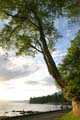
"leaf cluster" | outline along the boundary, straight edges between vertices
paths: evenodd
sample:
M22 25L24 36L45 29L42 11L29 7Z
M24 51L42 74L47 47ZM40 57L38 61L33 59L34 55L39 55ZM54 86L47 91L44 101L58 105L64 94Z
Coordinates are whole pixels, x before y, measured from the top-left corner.
M79 31L75 39L71 41L71 46L68 50L68 52L66 56L64 58L62 62L59 67L59 69L64 79L67 83L67 85L64 89L64 93L67 98L72 100L73 99L77 101L80 101L80 31Z
M40 31L38 22L37 17L38 16L42 25L46 40L47 44L49 49L53 49L56 38L57 39L62 36L60 34L54 26L54 20L56 16L56 11L54 11L54 10L54 6L52 10L51 4L52 3L47 0L44 0L44 2L41 0L42 1L36 0L17 0L0 0L0 18L3 19L8 19L8 24L5 24L3 29L2 30L0 34L1 38L0 40L0 44L4 49L9 48L13 46L17 48L17 54L23 53L24 54L28 53L29 54L35 53L37 50L40 51L41 51L41 47L42 45L40 39ZM53 14L53 10L54 12Z
M32 52L34 55L38 50L38 52L42 52L42 45L40 37L40 31L38 17L42 26L42 29L44 33L48 48L51 50L54 50L54 46L57 39L61 37L62 37L60 33L57 30L54 25L54 20L57 18L65 16L71 18L71 17L75 17L75 16L74 12L79 18L79 13L79 7L75 6L78 3L80 3L79 0L75 0L75 2L72 0L49 0L27 0L0 0L0 18L3 19L7 19L8 21L8 23L4 25L4 27L1 32L0 35L0 46L1 46L6 49L8 49L12 47L13 45L16 49L17 47L17 54L31 54L32 56ZM76 9L76 12L75 11Z

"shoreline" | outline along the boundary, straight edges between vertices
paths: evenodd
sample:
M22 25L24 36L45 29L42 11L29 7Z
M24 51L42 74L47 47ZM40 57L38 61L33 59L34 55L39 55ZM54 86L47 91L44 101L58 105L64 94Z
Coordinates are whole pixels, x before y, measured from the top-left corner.
M28 119L29 120L33 120L31 119L37 120L37 118L40 119L50 117L56 117L57 115L57 117L67 113L71 110L57 110L55 111L41 112L29 114L25 115L13 116L6 116L0 117L0 120L24 120Z

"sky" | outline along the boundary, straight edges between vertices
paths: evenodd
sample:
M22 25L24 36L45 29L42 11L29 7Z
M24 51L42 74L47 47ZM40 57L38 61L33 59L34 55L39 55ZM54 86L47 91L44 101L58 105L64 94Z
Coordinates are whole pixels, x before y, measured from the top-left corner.
M47 68L42 55L40 54L36 55L36 57L34 58L30 56L21 57L23 56L18 57L10 55L7 59L5 56L5 55L4 51L0 48L0 100L27 100L31 98L29 97L35 97L39 96L48 95L52 94L60 90L56 87L54 79L49 75ZM65 17L64 19L60 18L55 21L55 25L56 27L63 36L63 38L59 39L59 41L55 45L57 49L52 53L53 59L54 57L55 62L57 65L61 62L62 58L66 55L67 51L67 48L70 47L70 39L71 41L74 37L76 32L78 31L79 27L78 25L75 25L70 28L67 23L68 23L68 21ZM4 23L7 23L7 21L0 21L0 29L2 28Z

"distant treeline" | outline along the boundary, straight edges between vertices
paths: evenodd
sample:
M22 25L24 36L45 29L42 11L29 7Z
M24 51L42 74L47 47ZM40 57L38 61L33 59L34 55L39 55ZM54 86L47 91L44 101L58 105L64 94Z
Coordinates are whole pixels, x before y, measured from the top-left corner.
M51 95L39 97L30 98L29 102L31 103L35 103L38 104L38 103L42 104L46 103L59 104L64 104L69 102L67 101L66 100L63 96L62 93L58 92L60 93L56 93Z

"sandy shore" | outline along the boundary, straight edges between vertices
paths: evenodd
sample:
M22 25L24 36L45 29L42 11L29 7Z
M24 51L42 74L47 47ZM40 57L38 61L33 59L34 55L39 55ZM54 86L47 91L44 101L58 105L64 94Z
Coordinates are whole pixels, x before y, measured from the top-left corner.
M5 118L1 118L0 120L53 120L58 117L60 117L68 112L69 112L69 110L65 110L63 111L59 110L57 111L53 111L41 113L34 114L21 116L9 117Z

